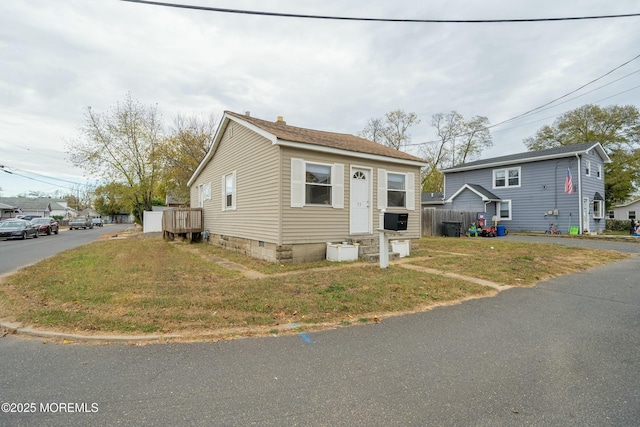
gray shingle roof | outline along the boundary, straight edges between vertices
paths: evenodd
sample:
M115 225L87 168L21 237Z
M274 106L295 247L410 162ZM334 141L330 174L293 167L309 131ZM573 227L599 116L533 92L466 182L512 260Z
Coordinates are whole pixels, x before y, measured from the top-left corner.
M537 151L531 151L509 155L490 158L462 164L441 171L444 173L475 169L497 165L513 164L536 161L554 158L570 157L576 154L583 154L595 148L607 163L609 158L601 145L597 142L588 142L586 143L576 144Z

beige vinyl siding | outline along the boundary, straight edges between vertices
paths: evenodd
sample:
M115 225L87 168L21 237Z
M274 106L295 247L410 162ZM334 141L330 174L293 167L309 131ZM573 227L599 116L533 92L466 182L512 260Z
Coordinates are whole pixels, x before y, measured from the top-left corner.
M378 169L383 168L390 172L408 173L414 172L414 201L415 209L411 211L395 208L388 210L395 212L409 212L408 232L401 237L408 238L420 238L420 168L416 166L405 166L396 164L350 157L286 147L282 149L281 161L282 175L282 196L281 200L282 218L282 244L311 243L320 243L332 241L340 241L352 238L363 238L368 235L350 236L349 223L350 206L349 199L351 166L358 167L372 168L372 172L370 177L372 188L370 204L372 208L372 220L374 232L371 236L379 236L375 229L379 227L379 217L380 211L377 207ZM291 207L291 158L299 158L309 162L315 162L327 164L340 163L344 165L344 208L334 208L329 205L325 206L315 206Z
M204 202L204 227L214 234L219 234L274 243L278 243L280 197L278 171L279 148L265 138L242 126L231 122L220 141L215 154L191 187L192 206L197 208L198 198L198 185L211 183L211 199ZM236 176L235 210L223 210L223 177L234 172Z

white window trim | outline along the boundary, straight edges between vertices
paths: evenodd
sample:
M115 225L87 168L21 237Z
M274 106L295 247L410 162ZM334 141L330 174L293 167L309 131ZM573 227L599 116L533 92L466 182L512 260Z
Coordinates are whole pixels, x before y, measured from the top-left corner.
M590 177L591 175L591 161L589 160L585 160L585 176Z
M380 210L389 208L398 209L415 210L415 174L412 172L408 172L388 171L384 169L378 169L378 198L377 205ZM405 207L388 207L388 174L405 175Z
M505 200L507 199L499 201L498 203L496 215L498 217L499 221L505 221L512 220L512 200ZM504 202L508 202L509 204L509 216L506 218L501 217L500 214L501 210L501 206L500 205Z
M233 172L223 175L222 174L221 194L222 195L221 204L222 211L227 211L236 210L237 202L237 190L236 171ZM232 190L231 194L232 198L232 202L231 206L227 206L227 201L226 180L230 175L232 182Z
M517 167L504 168L498 169L494 169L492 172L492 188L495 189L513 188L517 188L521 187L522 181L522 176L521 167L519 166ZM518 185L509 185L509 170L518 170ZM496 173L502 171L505 173L505 186L496 186Z
M326 163L315 161L308 161L298 158L291 158L291 207L330 207L340 209L344 209L344 164L340 163ZM307 164L312 164L326 166L330 167L331 179L331 204L326 205L318 204L306 204L306 168Z
M602 178L602 165L598 164L597 166L596 175L597 179L601 180Z
M605 216L605 202L602 200L594 200L593 218L596 219L603 219ZM598 210L595 206L599 206Z

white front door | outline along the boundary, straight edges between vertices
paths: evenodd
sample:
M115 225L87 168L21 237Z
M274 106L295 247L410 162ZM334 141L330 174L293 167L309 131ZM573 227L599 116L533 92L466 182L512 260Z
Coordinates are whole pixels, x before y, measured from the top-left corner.
M370 233L371 216L370 199L370 170L359 168L351 168L350 193L350 234L363 234Z

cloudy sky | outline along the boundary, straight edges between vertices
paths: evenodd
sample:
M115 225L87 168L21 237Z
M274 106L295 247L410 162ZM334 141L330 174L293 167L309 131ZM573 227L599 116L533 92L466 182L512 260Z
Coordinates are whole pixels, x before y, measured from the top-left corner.
M482 115L495 125L552 101L605 74L640 55L640 17L546 22L465 24L338 21L274 17L161 7L114 0L1 0L0 5L0 166L12 174L0 172L0 196L13 196L31 191L66 192L76 184L91 180L67 161L68 141L76 137L87 106L104 113L128 94L145 105L158 105L167 126L177 114L222 116L223 111L249 112L255 117L273 121L281 114L290 125L357 135L369 119L397 109L416 113L422 122L410 130L414 149L435 139L431 116L455 110L467 118ZM271 0L176 0L172 3L283 13L368 18L470 20L550 18L640 13L640 0L564 0L490 0L482 2L467 0L351 0ZM640 105L640 57L585 88L533 114L491 128L494 147L482 154L489 157L525 151L522 140L561 114L588 103L602 105Z

